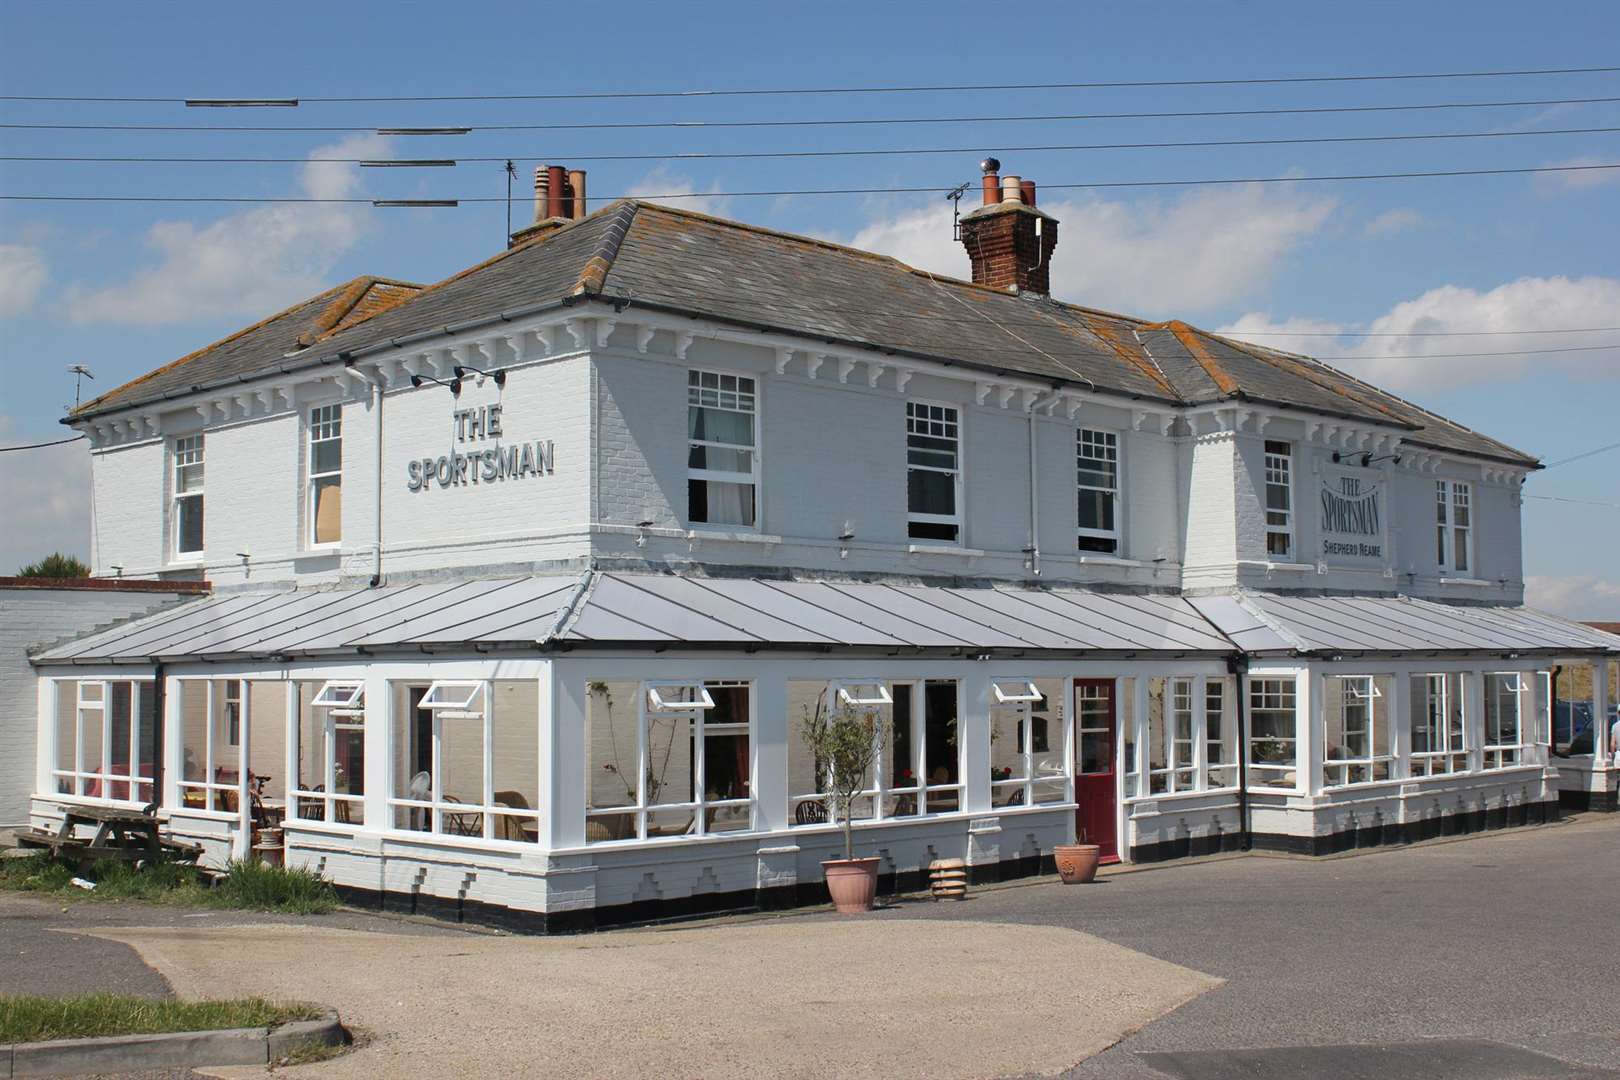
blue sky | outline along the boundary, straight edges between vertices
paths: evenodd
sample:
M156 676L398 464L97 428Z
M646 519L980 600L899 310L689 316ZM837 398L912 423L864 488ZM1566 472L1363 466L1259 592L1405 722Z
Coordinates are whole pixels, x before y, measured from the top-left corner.
M1052 276L1058 296L1096 306L1267 335L1256 339L1330 358L1435 410L1553 461L1615 441L1620 333L1572 332L1620 325L1620 171L1234 187L1062 189L1068 183L1477 169L1620 161L1620 133L1533 134L1463 140L1074 151L1015 150L1039 145L1620 128L1620 102L1578 105L1269 116L901 125L497 131L415 140L339 132L157 133L0 130L4 155L284 157L290 164L0 163L0 190L9 193L439 197L504 195L499 162L430 170L361 170L308 158L512 156L588 168L591 197L838 187L944 186L972 179L985 152L1042 185L1042 205L1064 221ZM768 11L763 4L617 4L601 12L519 4L390 4L386 18L360 6L283 2L271 8L15 3L0 8L0 85L5 95L313 97L1236 78L1593 66L1619 63L1620 13L1609 2L1304 5L1253 1L1153 5L1016 4L997 16L981 4L820 4ZM340 280L367 273L433 282L501 248L506 209L499 202L428 211L346 206L6 202L0 218L0 446L59 437L71 363L89 364L102 391ZM277 124L340 127L900 118L1367 106L1620 97L1620 73L1544 77L1290 85L572 101L316 104L281 110L188 110L172 104L3 103L5 123ZM1580 616L1620 618L1620 451L1551 469L1527 486L1524 553L1534 601ZM944 272L966 274L966 260L950 239L948 205L936 194L697 198L688 204L742 220L859 243ZM86 550L83 445L0 457L0 571L54 549ZM944 154L735 160L585 160L592 155L724 153L961 147ZM1544 330L1534 335L1461 336L1479 330ZM520 177L514 221L529 218Z

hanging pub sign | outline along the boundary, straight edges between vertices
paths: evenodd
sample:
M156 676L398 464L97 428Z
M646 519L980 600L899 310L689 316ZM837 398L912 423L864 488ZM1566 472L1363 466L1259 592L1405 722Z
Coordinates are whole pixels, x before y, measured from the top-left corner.
M1373 470L1359 469L1322 471L1319 495L1320 513L1321 558L1328 563L1357 563L1382 562L1385 558L1385 488L1383 475Z
M408 491L424 491L436 484L440 488L497 483L509 480L548 476L554 472L554 450L552 440L542 440L502 443L502 405L495 404L453 410L452 448L449 453L408 461Z

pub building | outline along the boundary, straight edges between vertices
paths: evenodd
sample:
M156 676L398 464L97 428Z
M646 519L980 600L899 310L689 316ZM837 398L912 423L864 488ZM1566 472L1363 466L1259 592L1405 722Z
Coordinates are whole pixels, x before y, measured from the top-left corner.
M316 869L357 902L546 932L824 899L820 862L843 852L801 724L818 706L871 709L891 721L854 823L857 853L880 856L883 888L916 887L934 858L963 858L977 882L1042 872L1061 842L1098 843L1106 860L1144 862L1250 848L1319 853L1548 820L1564 807L1615 809L1617 773L1593 738L1558 722L1578 686L1584 715L1608 716L1620 665L1620 638L1522 607L1521 488L1536 459L1307 357L1051 299L1059 223L1037 206L1035 185L986 162L982 204L960 220L969 282L847 247L632 199L586 213L584 173L540 169L534 221L491 259L432 286L363 277L311 298L74 409L64 422L90 436L96 575L211 582L208 594L35 652L40 716L32 823L49 828L71 804L159 805L168 830L218 862L257 854Z

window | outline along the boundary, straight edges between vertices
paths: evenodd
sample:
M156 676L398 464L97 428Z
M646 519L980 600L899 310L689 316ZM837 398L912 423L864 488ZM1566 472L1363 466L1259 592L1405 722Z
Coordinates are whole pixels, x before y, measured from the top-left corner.
M241 742L242 681L238 680L225 680L223 687L223 699L222 732L224 744L230 747L239 747Z
M1236 699L1230 688L1230 679L1212 678L1206 681L1204 689L1205 702L1206 788L1210 790L1235 787L1237 783L1235 732L1235 718L1232 714Z
M1323 720L1324 785L1334 787L1389 779L1393 759L1389 727L1387 678L1372 676L1329 676L1324 679Z
M751 744L752 685L744 681L707 681L689 684L588 683L586 712L587 792L586 843L639 839L649 840L745 831L753 827Z
M1127 718L1124 728L1128 734L1126 790L1128 798L1233 788L1237 784L1234 701L1225 678L1149 677L1145 722L1146 784L1142 784L1134 757L1135 732ZM1122 680L1122 692L1130 687L1132 680Z
M1061 741L1054 752L1050 733L1062 726L1063 680L995 680L992 685L990 766L992 805L1006 808L1065 801L1068 781Z
M730 525L752 528L757 524L758 461L756 419L756 382L750 377L692 370L688 375L688 522Z
M1412 734L1411 775L1420 777L1467 771L1467 763L1461 674L1456 673L1413 674L1411 681Z
M1550 746L1552 742L1553 716L1553 672L1549 670L1536 672L1537 699L1535 716L1537 720L1533 742L1539 746Z
M1250 725L1248 752L1250 787L1296 790L1297 786L1297 694L1295 677L1254 677L1250 681Z
M1440 569L1464 574L1472 572L1471 485L1465 482L1438 480L1436 486L1437 559Z
M1496 769L1516 766L1521 762L1523 702L1530 689L1529 683L1519 672L1487 673L1484 680L1484 712L1483 769Z
M1119 526L1117 514L1118 484L1118 435L1113 432L1081 429L1077 433L1078 528L1078 548L1082 551L1116 553L1119 548Z
M331 404L312 409L309 421L309 442L307 462L308 488L307 516L309 544L315 546L339 543L341 536L341 461L342 457L341 404Z
M1264 464L1267 555L1272 558L1290 558L1294 550L1293 524L1291 443L1267 439L1264 444Z
M153 782L157 745L153 684L134 680L110 681L57 681L56 754L53 771L57 793L107 801L128 801L144 805L154 800Z
M173 447L174 476L173 497L173 549L176 556L201 556L204 549L204 436L199 434L175 440Z
M188 809L235 813L239 805L241 750L240 730L244 692L251 684L238 680L214 679L182 679L177 681L181 700L181 744L182 762L179 784L183 806Z
M908 536L913 539L957 543L961 540L960 473L960 413L956 407L908 401L906 405L908 485Z
M389 806L394 828L455 837L535 843L540 839L538 767L538 685L532 680L475 681L437 681L426 687L394 683L390 739L393 767Z
M1149 680L1147 723L1148 779L1148 794L1169 794L1196 790L1197 786L1193 705L1194 683L1193 679L1154 677Z
M320 821L340 825L364 824L365 692L363 681L335 680L321 684L313 695L308 696L311 683L296 683L299 704L297 725L288 733L295 767L288 817L306 821Z

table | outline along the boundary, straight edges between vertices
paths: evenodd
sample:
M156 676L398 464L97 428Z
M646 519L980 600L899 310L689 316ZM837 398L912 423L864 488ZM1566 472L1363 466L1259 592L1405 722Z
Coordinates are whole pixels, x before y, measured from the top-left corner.
M116 858L134 862L170 857L180 861L195 862L202 851L202 846L162 837L159 831L160 822L155 813L114 807L65 804L58 807L64 815L56 833L32 829L18 834L17 839L21 845L49 849L53 855L78 861L82 867L102 858ZM80 825L95 827L94 837L87 841L75 835Z

